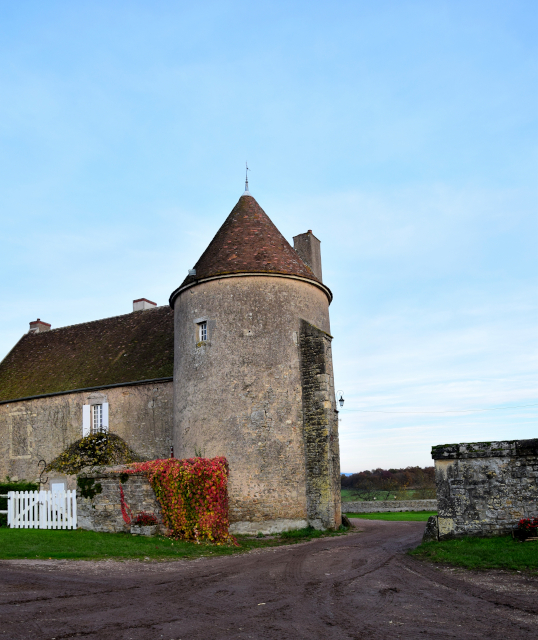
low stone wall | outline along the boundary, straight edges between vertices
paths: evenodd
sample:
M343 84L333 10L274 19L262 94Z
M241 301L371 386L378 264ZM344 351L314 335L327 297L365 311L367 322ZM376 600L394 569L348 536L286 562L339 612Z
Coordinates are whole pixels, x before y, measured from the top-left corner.
M437 538L441 540L467 535L484 536L504 535L510 532L520 518L538 517L538 439L442 445L432 448L432 457L435 461L435 471L438 503ZM430 537L435 537L435 533L430 533Z
M123 488L125 501L132 512L133 516L142 511L154 514L161 523L161 510L146 474L138 473L121 475L125 467L120 465L115 467L96 467L84 470L77 477L77 508L78 526L83 529L104 532L121 532L130 530L130 525L125 522L122 515L120 493L120 482Z
M362 513L420 511L437 511L437 500L432 499L430 500L400 500L378 501L370 501L342 502L342 513Z

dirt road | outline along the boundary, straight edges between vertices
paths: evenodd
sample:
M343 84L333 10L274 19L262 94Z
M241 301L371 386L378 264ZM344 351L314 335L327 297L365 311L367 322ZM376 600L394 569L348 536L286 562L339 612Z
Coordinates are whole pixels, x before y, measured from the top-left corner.
M142 562L0 561L0 639L48 640L69 638L129 640L225 640L232 639L295 640L299 639L356 640L443 638L503 640L538 639L538 578L500 572L486 574L436 569L404 555L405 550L419 543L425 523L357 521L357 532L340 537L322 539L299 545L261 550L244 555L164 563Z

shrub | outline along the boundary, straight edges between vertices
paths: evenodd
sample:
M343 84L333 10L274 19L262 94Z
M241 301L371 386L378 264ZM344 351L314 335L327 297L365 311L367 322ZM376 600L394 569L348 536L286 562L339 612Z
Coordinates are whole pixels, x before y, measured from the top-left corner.
M154 514L146 512L139 512L136 516L132 524L139 526L150 526L157 525L158 523L157 519Z
M206 540L221 543L231 540L228 531L229 526L227 486L229 471L226 459L222 457L212 458L194 458L182 460L171 458L138 463L131 466L127 473L143 472L147 474L151 485L161 506L163 522L170 530L172 536L195 541Z
M538 529L538 517L533 518L525 518L518 521L517 530L536 536Z
M44 470L49 471L53 470L67 474L74 474L79 472L87 466L127 464L133 462L139 461L140 457L130 449L123 439L114 434L104 433L97 433L78 440L71 445L48 465Z

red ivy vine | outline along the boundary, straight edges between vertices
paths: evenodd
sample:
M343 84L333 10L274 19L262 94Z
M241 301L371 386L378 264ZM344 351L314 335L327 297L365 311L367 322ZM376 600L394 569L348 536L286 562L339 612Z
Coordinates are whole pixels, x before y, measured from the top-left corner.
M131 524L133 514L126 501L125 498L122 484L120 483L120 496L121 510L123 519L126 524Z
M134 464L124 472L130 473L143 472L147 474L151 485L161 506L163 522L171 531L172 536L198 541L203 540L222 543L232 540L228 532L229 525L227 485L229 473L227 461L223 456L214 458L168 459L155 460Z

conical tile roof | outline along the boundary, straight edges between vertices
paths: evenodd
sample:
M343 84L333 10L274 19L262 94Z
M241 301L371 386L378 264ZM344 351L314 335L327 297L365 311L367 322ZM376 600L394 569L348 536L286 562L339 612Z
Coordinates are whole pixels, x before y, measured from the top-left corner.
M187 276L183 283L171 296L171 304L176 294L186 286L200 280L220 275L254 273L263 273L296 276L318 282L319 280L282 235L254 198L249 195L242 195L240 199L194 267L195 274Z

